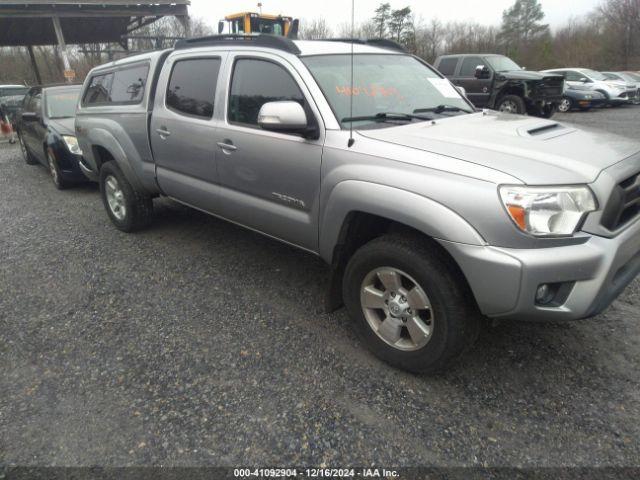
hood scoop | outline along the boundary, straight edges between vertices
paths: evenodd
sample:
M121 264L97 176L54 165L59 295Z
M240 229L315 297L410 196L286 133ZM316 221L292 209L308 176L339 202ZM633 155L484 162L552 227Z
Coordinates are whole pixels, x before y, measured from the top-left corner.
M567 126L558 123L545 121L546 122L526 127L522 127L518 129L518 135L526 137L533 137L541 140L545 140L574 132L576 129L565 127Z

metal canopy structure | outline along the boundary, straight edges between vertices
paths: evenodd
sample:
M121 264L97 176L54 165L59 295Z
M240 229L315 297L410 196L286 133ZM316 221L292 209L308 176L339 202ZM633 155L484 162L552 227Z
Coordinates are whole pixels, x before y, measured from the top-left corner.
M39 81L39 76L31 48L36 45L57 45L61 47L65 71L71 71L66 51L66 44L105 43L121 43L126 50L126 40L123 45L123 38L135 30L166 16L175 16L183 23L188 32L188 12L189 0L155 0L151 1L139 0L128 1L122 0L81 0L77 1L61 0L9 0L0 2L0 46L28 46L34 69Z
M105 43L120 42L121 37L164 16L175 16L183 20L188 17L187 9L190 0L158 0L148 1L136 0L132 1L116 0L82 0L74 2L67 0L9 0L0 3L0 46L54 45L58 42L51 18L59 17L63 36L67 44L90 43Z

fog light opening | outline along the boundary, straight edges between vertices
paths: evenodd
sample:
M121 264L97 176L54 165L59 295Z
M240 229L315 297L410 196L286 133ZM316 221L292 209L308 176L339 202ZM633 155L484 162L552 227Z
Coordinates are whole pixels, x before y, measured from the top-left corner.
M537 287L535 299L537 305L549 305L554 299L557 292L557 284L542 284Z

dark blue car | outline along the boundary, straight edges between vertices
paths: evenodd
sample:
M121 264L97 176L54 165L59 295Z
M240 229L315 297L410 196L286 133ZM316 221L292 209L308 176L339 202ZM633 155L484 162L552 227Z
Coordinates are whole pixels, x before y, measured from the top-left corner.
M87 181L80 166L82 159L82 152L78 145L74 130L75 114L76 106L81 89L81 85L66 85L62 86L42 86L32 87L24 98L22 111L17 125L19 141L26 164L35 164L40 163L48 168L55 186L59 189L64 189L76 183Z

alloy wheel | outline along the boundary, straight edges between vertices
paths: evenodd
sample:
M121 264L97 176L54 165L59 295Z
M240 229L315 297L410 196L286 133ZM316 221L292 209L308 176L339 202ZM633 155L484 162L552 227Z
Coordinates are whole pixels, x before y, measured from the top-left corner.
M561 112L565 113L569 111L571 106L571 103L569 99L566 98L562 99L562 100L558 106L558 110Z
M510 100L506 100L500 104L499 111L507 113L517 113L518 111L518 107L515 102L514 102Z
M373 270L365 276L361 288L360 297L362 310L369 325L379 338L389 345L399 350L406 351L413 351L421 349L428 343L432 336L434 323L434 318L431 303L423 288L410 276L397 268L389 267L382 267Z
M105 180L105 193L108 205L111 212L117 220L122 221L125 217L127 212L124 198L124 194L117 179L113 175L109 175Z

